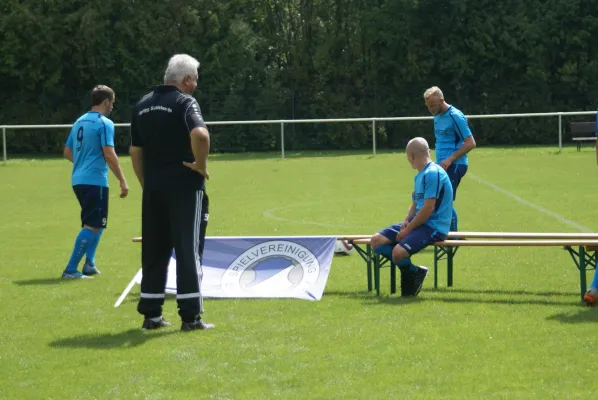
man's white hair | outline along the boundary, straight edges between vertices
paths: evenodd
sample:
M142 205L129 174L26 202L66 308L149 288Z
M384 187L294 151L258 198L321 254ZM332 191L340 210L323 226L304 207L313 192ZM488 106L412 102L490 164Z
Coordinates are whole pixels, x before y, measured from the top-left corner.
M424 99L428 99L429 97L434 96L441 99L445 99L444 98L443 94L440 88L436 86L435 86L428 88L424 93Z
M183 83L184 78L187 76L194 76L197 74L200 63L194 58L186 54L176 54L170 58L167 68L164 75L164 83Z

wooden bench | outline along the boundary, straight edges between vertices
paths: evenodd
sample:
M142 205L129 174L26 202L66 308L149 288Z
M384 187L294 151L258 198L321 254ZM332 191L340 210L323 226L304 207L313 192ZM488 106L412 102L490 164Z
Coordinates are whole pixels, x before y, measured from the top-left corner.
M433 244L434 258L434 288L438 288L438 262L445 259L447 263L447 286L453 286L453 270L455 254L460 247L518 246L537 247L547 246L562 247L569 252L580 273L580 291L582 299L587 288L586 273L587 269L594 269L596 265L596 252L598 248L598 233L563 233L489 232L449 232L447 240ZM336 235L337 240L347 240L353 245L356 251L366 263L367 287L369 292L375 289L378 296L380 292L380 269L386 265L390 265L390 288L392 294L396 293L396 265L386 258L374 253L370 244L371 235ZM133 237L132 242L142 242L142 237Z
M580 273L580 292L582 300L587 287L586 274L587 269L594 269L596 265L596 252L598 248L598 234L594 233L528 233L498 232L450 232L446 241L434 243L434 288L438 287L438 262L445 259L447 263L447 286L453 286L453 271L454 257L457 251L461 247L515 246L520 247L561 247L568 251ZM366 262L368 277L368 290L372 291L370 286L372 270L374 285L377 295L380 295L380 269L385 265L390 265L390 284L391 294L396 293L396 265L386 258L377 254L372 251L369 238L362 238L351 241L356 249L360 249L359 253ZM359 246L365 246L365 250Z
M570 122L570 133L572 137L572 140L576 142L577 146L577 151L580 151L582 142L596 142L596 122Z

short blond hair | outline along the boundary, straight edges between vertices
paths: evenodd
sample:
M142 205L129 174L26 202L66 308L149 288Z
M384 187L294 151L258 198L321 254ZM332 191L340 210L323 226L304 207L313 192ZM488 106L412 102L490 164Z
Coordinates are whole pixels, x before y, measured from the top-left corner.
M427 99L433 96L437 97L440 99L444 99L443 93L442 92L440 88L436 86L435 86L428 88L424 93L424 99Z

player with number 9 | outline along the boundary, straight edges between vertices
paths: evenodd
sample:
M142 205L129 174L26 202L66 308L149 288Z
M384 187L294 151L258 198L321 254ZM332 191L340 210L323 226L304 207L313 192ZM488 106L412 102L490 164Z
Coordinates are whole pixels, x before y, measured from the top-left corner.
M110 87L99 85L93 89L91 94L92 106L91 110L83 115L73 124L64 149L64 157L73 163L71 181L73 189L81 207L81 222L82 228L76 239L73 251L66 268L61 278L70 279L86 278L99 273L95 265L95 255L98 244L103 231L107 226L108 210L108 166L120 182L121 198L127 197L128 191L128 186L114 149L114 123L106 117L111 113L115 100L115 93ZM86 258L82 271L78 272L78 266L84 254Z

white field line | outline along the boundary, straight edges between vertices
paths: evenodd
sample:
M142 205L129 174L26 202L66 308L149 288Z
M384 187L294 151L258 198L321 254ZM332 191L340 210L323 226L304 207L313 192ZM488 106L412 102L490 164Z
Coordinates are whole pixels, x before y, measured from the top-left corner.
M555 212L542 207L519 196L494 184L476 176L476 175L469 173L466 176L470 177L478 182L488 186L494 190L503 194L511 198L519 203L527 206L547 215L552 217L562 223L573 227L581 232L590 233L594 231L591 228L584 226L561 215Z

